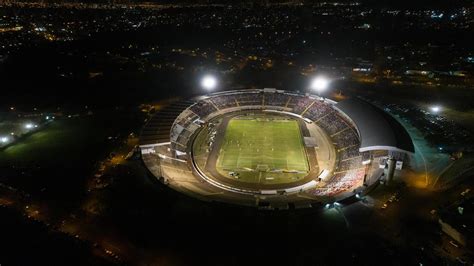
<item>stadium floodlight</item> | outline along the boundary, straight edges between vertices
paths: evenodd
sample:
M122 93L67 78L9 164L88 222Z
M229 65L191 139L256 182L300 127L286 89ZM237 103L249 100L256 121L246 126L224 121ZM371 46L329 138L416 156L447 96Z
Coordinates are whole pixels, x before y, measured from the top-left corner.
M310 87L311 89L316 91L319 93L320 93L327 89L329 85L330 81L330 80L322 76L318 76L320 77L315 77L311 82Z
M26 123L28 124L25 124L25 128L27 129L31 129L35 126L34 125L30 123Z
M1 143L7 143L9 140L9 138L7 137L1 137L0 140Z
M437 105L433 106L430 108L433 113L439 113L441 111L441 107Z
M214 89L217 85L217 81L216 77L209 75L207 75L203 77L201 81L201 85L204 89L209 90L210 90Z

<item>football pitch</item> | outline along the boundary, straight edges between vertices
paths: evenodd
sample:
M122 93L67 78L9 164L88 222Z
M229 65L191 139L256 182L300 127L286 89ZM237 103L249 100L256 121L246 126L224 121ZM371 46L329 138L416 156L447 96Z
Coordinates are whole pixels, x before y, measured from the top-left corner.
M217 165L218 170L235 172L239 174L239 179L243 177L242 181L255 182L254 178L258 177L258 182L271 183L275 183L288 182L306 175L309 170L308 163L300 130L297 121L291 119L277 118L267 118L263 117L250 119L246 118L233 118L228 123L219 155Z

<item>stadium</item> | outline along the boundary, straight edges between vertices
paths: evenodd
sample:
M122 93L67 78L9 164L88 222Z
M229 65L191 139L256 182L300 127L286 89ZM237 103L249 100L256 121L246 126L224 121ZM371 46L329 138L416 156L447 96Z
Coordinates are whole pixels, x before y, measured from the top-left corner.
M246 89L220 92L197 97L189 100L176 102L156 112L147 122L141 135L140 146L143 162L152 175L173 189L201 200L222 202L256 207L264 209L284 209L323 206L365 193L380 181L389 183L397 169L401 169L415 151L409 135L397 120L381 109L361 99L355 98L337 102L311 94L273 89Z

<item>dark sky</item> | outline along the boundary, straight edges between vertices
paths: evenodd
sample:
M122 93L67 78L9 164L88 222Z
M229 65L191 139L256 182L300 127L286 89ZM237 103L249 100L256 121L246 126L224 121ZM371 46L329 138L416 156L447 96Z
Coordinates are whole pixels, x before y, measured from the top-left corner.
M146 2L162 4L174 4L187 3L204 4L208 3L215 4L233 4L235 5L245 3L263 3L267 2L270 3L289 2L293 1L297 3L303 2L306 3L335 2L355 2L355 1L373 6L384 7L416 8L448 8L464 6L474 6L474 0L248 0L244 1L234 0L14 0L12 1L25 2L74 2L97 3L137 3Z

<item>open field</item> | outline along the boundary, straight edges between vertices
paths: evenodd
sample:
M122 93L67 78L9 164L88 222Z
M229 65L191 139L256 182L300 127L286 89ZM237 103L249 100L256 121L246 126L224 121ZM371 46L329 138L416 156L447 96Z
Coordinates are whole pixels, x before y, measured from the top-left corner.
M217 164L217 169L226 176L230 176L228 172L235 172L239 174L238 179L245 182L268 183L285 183L294 181L306 175L309 170L309 168L300 130L297 121L288 119L259 117L251 119L235 118L229 121L221 148Z
M42 200L50 200L56 204L71 207L82 199L86 186L86 180L93 173L98 161L108 156L112 148L122 145L123 136L127 136L133 128L141 122L136 113L130 112L107 113L71 118L58 119L5 149L0 151L0 183L11 186L32 195L40 195Z

